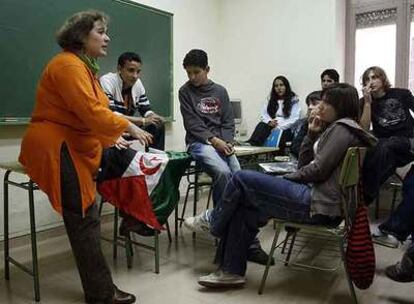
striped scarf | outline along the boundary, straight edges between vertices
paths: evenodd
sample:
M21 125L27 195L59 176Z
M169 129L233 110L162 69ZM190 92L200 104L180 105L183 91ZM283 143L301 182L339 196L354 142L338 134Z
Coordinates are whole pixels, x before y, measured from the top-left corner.
M375 274L375 267L376 267L374 246L372 241L369 221L368 216L368 210L363 200L363 195L358 195L359 199L358 206L356 210L355 217L349 232L348 236L346 252L346 264L348 273L353 283L360 289L367 289L373 282ZM359 187L359 193L362 193L362 183L360 178ZM361 168L359 168L359 169L361 173Z

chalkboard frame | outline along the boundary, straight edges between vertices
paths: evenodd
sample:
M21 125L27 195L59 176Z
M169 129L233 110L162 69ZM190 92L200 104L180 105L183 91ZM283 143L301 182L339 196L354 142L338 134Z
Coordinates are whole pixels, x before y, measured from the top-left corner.
M168 105L167 107L168 111L168 115L164 115L167 121L173 121L174 119L173 87L173 15L172 13L155 8L128 0L101 0L104 1L126 5L130 6L136 9L142 9L146 11L166 17L169 19L169 59L168 57L169 63L168 75L165 76L169 78L168 84L169 88ZM21 117L17 114L12 116L6 116L2 113L0 107L0 126L15 125L27 125L30 121L30 117ZM151 93L148 89L146 81L145 82L145 75L142 79L147 92L146 92L150 99ZM35 95L30 97L33 101L33 107L35 102ZM143 58L144 68L144 76L145 74L145 57ZM112 12L106 12L110 17ZM116 62L114 62L114 70L116 67ZM50 54L50 58L52 58L53 54ZM34 79L37 84L38 79ZM109 31L111 28L111 23L110 25ZM139 53L139 50L136 51Z

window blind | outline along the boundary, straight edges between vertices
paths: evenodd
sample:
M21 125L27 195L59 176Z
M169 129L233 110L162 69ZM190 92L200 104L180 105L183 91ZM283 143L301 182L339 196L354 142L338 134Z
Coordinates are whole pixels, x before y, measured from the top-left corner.
M388 9L384 9L372 11L356 14L356 28L359 29L372 27L388 25L396 23L397 15L397 8L390 8ZM414 13L414 6L413 4L411 12Z

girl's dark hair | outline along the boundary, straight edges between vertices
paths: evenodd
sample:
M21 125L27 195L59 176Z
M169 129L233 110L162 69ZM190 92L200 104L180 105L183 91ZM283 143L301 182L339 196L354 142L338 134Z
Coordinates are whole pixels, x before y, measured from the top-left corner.
M309 107L310 104L315 101L320 101L321 99L321 91L314 91L312 92L307 96L305 101L308 107Z
M345 118L349 118L359 122L360 118L360 104L356 88L349 84L345 83L332 83L329 87L322 91L322 100L332 106L336 110L337 119Z
M78 51L82 50L84 42L83 43L84 38L88 36L89 32L93 29L95 21L101 21L106 24L110 21L108 16L102 12L94 10L88 10L76 13L67 19L61 27L56 34L56 39L59 46L63 49L74 51Z
M276 93L274 89L275 81L278 80L282 81L286 88L286 90L284 96L282 96L283 102L283 109L282 109L284 117L287 118L290 116L293 104L292 98L296 96L296 95L291 89L290 83L289 82L287 78L283 76L277 76L273 81L270 93L270 97L267 108L267 111L271 118L274 119L278 110L278 102L277 102L280 98Z

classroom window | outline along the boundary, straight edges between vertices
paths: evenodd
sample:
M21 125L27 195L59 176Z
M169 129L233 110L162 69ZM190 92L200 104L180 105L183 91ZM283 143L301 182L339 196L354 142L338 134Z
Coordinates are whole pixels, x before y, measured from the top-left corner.
M392 84L395 82L395 69L396 47L396 9L381 10L372 11L356 15L355 52L355 65L354 84L357 88L361 88L361 77L363 72L370 66L380 66L385 70Z
M409 76L408 87L413 93L414 91L414 5L411 5L410 8L411 19L410 26L410 43L409 62Z
M345 79L347 82L352 83L360 90L361 86L361 76L365 69L373 65L382 67L388 75L389 79L393 86L414 89L414 20L413 16L414 6L414 0L372 0L368 1L364 0L352 0L348 2L347 11L347 40L348 42L346 54Z

